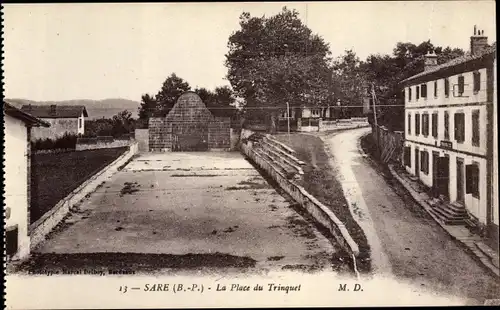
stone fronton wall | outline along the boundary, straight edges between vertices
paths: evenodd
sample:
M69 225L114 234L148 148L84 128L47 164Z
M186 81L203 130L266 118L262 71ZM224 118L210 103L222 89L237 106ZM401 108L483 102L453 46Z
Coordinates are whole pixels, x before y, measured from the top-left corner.
M152 117L149 121L149 150L154 151L170 151L174 150L183 151L213 149L230 149L231 145L230 129L231 125L230 118L224 118L214 117L206 107L197 94L191 92L187 92L180 96L176 104L166 117Z

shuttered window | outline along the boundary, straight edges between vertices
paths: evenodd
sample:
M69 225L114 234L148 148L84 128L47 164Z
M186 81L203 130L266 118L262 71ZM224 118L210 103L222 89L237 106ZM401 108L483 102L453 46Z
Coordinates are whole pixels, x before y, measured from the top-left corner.
M435 138L437 138L438 134L438 113L433 113L432 116L432 136Z
M454 122L455 124L454 129L455 140L458 142L464 142L465 138L465 117L464 113L455 113L454 116Z
M411 113L408 113L407 120L408 124L407 125L408 131L408 135L411 135Z
M411 167L411 148L410 146L406 146L404 149L404 162L405 166L410 167Z
M421 171L428 175L429 172L429 155L428 151L421 151L420 154Z
M424 113L422 116L422 133L424 136L428 136L429 134L429 115L428 113Z
M421 87L421 97L423 98L427 98L427 84L422 84Z
M418 86L416 86L416 99L418 100L420 97L420 87Z
M472 194L473 197L478 198L479 198L479 164L477 163L472 163L474 164L466 165L466 193L468 194Z
M479 146L480 144L480 126L479 121L480 123L479 115L480 117L480 111L478 110L473 110L472 113L472 144L475 146Z
M447 78L445 79L444 80L444 91L445 97L448 97L449 95L449 79Z
M459 96L462 96L464 92L465 85L464 80L464 76L459 76L458 79L458 92Z
M480 90L481 84L481 74L477 71L473 73L473 90L474 92L478 92Z
M415 135L417 135L417 137L420 133L420 114L416 113L415 116Z
M438 95L438 91L437 93L438 87L438 83L436 80L434 83L434 97L437 97Z
M449 139L449 113L450 112L446 111L444 113L444 137L445 139Z
M411 101L412 99L412 87L409 87L408 90L408 101Z

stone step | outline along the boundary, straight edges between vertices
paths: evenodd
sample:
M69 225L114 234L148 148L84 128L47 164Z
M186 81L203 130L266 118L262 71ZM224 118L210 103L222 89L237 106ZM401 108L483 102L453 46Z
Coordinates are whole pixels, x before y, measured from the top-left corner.
M433 210L442 215L443 215L446 219L453 220L459 219L464 220L468 218L466 214L458 214L451 211L445 208L441 208L438 206L439 207L435 207Z
M481 252L487 257L496 268L499 268L499 257L497 253L492 249L482 242L475 242L474 244L479 250Z
M437 217L439 221L446 225L463 225L464 223L464 219L461 219L449 218L442 214L437 211L435 210L437 209L430 209L430 211L433 215Z

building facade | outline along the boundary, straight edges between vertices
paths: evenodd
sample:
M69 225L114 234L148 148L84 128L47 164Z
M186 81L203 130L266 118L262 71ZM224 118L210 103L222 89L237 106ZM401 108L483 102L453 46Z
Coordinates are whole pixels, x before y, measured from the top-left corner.
M490 236L498 236L498 206L496 182L496 128L496 45L488 46L486 37L479 30L471 38L471 51L463 56L441 65L437 65L437 56L433 54L426 55L424 71L403 81L405 97L405 144L403 161L407 171L417 177L423 184L432 189L435 196L452 203L457 207L463 207L471 219L487 227Z
M21 110L34 116L50 124L50 127L46 128L37 128L33 130L32 137L32 141L40 139L56 139L66 134L83 135L85 131L85 119L88 115L85 106L74 106L52 105L23 105Z
M29 216L30 192L30 176L31 159L30 138L32 127L43 126L48 128L49 124L21 111L8 103L4 101L4 134L5 138L4 149L4 174L5 180L4 184L5 198L5 228L6 252L8 259L23 259L30 255L30 239L28 229L30 221Z

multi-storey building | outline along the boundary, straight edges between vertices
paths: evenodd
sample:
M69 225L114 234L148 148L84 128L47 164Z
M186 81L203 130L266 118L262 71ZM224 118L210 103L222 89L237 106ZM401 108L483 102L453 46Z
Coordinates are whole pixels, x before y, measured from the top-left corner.
M405 144L403 161L407 171L417 177L424 184L432 190L436 197L449 201L453 206L466 210L469 217L488 228L488 235L498 240L497 156L496 81L496 42L490 47L483 32L475 30L470 42L471 51L464 55L441 65L437 64L436 54L426 54L424 71L403 81L405 97Z

